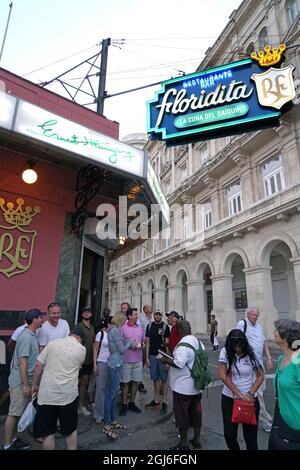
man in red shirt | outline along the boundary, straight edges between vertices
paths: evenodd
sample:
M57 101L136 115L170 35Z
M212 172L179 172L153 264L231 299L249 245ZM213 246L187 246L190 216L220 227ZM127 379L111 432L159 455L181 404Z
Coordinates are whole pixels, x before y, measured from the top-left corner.
M166 313L168 325L171 327L171 332L169 337L169 341L168 348L170 353L173 353L173 351L178 343L180 341L181 337L179 334L177 322L180 318L179 314L175 311L171 311L170 313Z

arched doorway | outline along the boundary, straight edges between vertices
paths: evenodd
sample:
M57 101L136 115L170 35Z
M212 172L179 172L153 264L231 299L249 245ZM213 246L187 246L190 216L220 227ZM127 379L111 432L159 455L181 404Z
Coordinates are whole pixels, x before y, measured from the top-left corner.
M183 316L185 318L188 311L188 292L187 283L188 281L186 272L183 269L178 272L177 277L178 284L181 286L180 297L181 297L179 300L180 312Z
M213 297L212 284L211 275L212 277L211 269L209 265L206 265L203 275L204 286L204 305L206 313L207 324L210 324L211 318L211 313L213 309Z
M295 312L297 308L297 304L296 283L293 265L290 260L293 256L289 247L286 243L280 240L269 242L264 251L266 264L271 267L271 279L273 299L273 304L278 313L279 319L286 318L295 319Z
M240 253L233 252L225 258L224 267L224 274L231 276L232 304L227 306L236 312L236 321L238 321L245 318L245 312L248 305L247 297L247 293L246 280L244 271L246 267L244 260Z
M244 263L241 256L237 255L233 260L231 269L232 279L233 304L236 311L237 321L245 318L245 312L248 306L246 282L244 270L245 268Z
M150 304L151 306L153 311L154 311L156 307L155 304L155 288L154 283L152 279L149 279L147 287L147 290L149 294Z

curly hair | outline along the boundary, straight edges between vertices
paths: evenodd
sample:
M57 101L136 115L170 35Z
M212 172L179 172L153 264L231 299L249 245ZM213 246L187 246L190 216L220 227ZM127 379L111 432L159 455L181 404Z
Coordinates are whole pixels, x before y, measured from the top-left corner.
M239 329L232 329L228 335L225 342L225 347L229 366L227 372L228 376L233 366L235 367L239 374L240 374L239 370L237 366L237 360L235 348L238 344L241 348L241 356L244 357L249 356L252 366L254 370L261 369L262 365L258 361L255 355L253 350L248 341L245 334Z
M282 339L286 340L289 348L295 350L299 349L300 345L300 322L294 320L286 319L282 319L274 322L275 328Z

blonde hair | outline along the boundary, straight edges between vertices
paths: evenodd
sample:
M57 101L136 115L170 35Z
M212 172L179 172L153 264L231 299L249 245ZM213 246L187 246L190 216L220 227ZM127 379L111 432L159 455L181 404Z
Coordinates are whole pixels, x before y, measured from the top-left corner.
M117 312L113 317L111 323L111 324L116 326L119 327L123 326L125 322L126 318L123 312Z

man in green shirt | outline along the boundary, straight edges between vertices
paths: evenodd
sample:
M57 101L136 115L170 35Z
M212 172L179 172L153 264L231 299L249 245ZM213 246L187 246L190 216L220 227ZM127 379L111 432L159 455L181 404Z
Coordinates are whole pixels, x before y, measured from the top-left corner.
M83 338L82 344L86 349L86 355L85 360L82 367L79 372L79 406L78 413L87 416L92 413L88 410L85 405L85 399L88 389L90 377L93 372L93 349L95 338L95 332L94 327L92 323L93 315L92 311L90 307L84 307L81 313L81 320L78 325L80 326L83 334Z
M19 335L14 352L11 365L11 372L9 377L10 397L10 405L8 415L5 424L5 431L4 450L25 450L31 446L17 438L17 424L27 405L31 399L31 386L35 364L39 353L39 348L36 336L36 331L42 324L42 312L38 309L32 309L27 312L25 317L27 325L23 332Z

